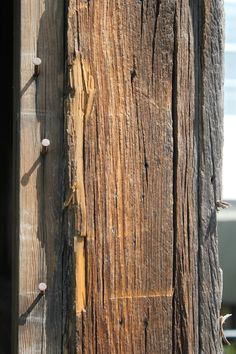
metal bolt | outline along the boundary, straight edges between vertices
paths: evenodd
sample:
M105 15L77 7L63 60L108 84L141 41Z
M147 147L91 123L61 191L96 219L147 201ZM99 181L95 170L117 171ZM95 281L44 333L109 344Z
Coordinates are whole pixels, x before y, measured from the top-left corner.
M39 66L41 65L42 61L40 58L37 57L33 59L34 69L34 76L36 77L38 76L40 71L39 70Z
M50 140L45 138L45 140L44 138L41 142L42 147L41 152L42 154L46 154L48 150L48 148L50 145Z
M38 286L39 291L40 289L40 292L45 292L47 288L47 284L42 282L42 284L41 282Z

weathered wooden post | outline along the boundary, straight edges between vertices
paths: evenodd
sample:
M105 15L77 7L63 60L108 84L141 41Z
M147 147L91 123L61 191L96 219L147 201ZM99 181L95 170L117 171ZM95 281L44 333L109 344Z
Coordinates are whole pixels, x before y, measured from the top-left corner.
M21 6L21 85L22 89L20 131L20 172L21 178L19 220L20 227L19 290L19 353L26 353L74 353L222 353L219 325L221 298L221 281L218 257L216 226L216 203L220 198L220 180L222 137L222 60L223 54L222 31L223 4L221 0L183 1L174 0L158 1L82 1L68 0L63 18L63 1L47 1L23 0ZM63 92L63 22L67 23L64 86ZM40 154L41 142L44 138L50 139L50 146L46 154ZM33 60L36 56L42 60L38 76L34 75ZM43 281L48 285L45 293L39 292L37 285ZM31 309L36 297L38 303Z

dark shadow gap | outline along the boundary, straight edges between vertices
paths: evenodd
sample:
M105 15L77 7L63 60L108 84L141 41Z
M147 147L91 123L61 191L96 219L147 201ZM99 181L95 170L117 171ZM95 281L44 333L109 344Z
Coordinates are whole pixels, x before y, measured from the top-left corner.
M0 89L1 111L0 145L1 153L0 178L0 285L0 354L7 354L11 353L11 327L12 289L12 238L13 210L12 203L13 153L13 0L10 0L3 3L3 7L0 13L0 30L1 52L0 61L2 74L1 77L1 91Z

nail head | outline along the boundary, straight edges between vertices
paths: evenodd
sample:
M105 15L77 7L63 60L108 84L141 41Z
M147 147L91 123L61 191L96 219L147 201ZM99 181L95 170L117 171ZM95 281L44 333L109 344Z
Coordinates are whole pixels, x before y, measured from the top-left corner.
M44 282L40 283L38 286L38 288L41 292L45 292L47 288L47 287L46 283L42 283Z
M40 58L37 57L33 59L33 63L36 67L37 66L41 65L42 61Z
M45 139L42 140L41 143L43 147L47 147L50 146L50 140L45 138Z
M38 76L40 71L39 68L39 67L41 63L42 62L40 58L37 57L33 59L33 63L35 67L34 68L34 76L36 77Z

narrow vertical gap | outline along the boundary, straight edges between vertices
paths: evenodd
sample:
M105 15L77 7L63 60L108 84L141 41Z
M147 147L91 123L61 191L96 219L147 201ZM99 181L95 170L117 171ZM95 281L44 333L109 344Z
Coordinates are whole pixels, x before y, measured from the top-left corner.
M20 109L20 24L21 2L20 0L12 0L7 3L12 5L11 17L12 39L11 37L12 49L12 69L13 73L12 78L12 153L12 178L11 182L12 190L12 196L11 200L12 204L12 211L11 215L12 219L12 228L11 232L12 248L11 252L12 256L11 265L12 265L11 274L12 278L11 301L11 328L9 332L11 335L11 345L10 352L13 354L18 353L18 305L19 299L18 295L19 283L19 243L17 235L19 235L19 182L20 178L19 173L19 121L18 117Z
M0 180L0 280L1 284L0 299L0 352L8 354L12 351L11 327L12 323L11 311L12 305L12 253L13 244L12 239L13 226L12 228L14 208L12 204L13 192L13 112L13 17L14 1L12 0L5 3L0 15L0 37L2 52L0 62L2 71L1 80L1 93L0 97L1 103L1 118L0 141L1 157Z
M177 32L177 8L175 8L174 21L173 27L174 37L173 60L172 85L172 119L173 141L173 281L173 287L174 291L172 307L172 353L176 353L176 344L175 340L176 336L175 333L176 325L175 320L176 306L176 277L177 279L176 271L177 273L176 265L177 259L176 261L177 251L176 249L177 245L177 176L178 154L178 136L177 113L177 47L178 43Z
M198 234L198 249L197 260L198 292L198 350L200 351L202 347L201 338L201 318L200 314L201 310L200 306L201 300L200 296L201 292L200 285L201 287L201 274L200 269L202 261L202 256L200 247L201 247L202 230L201 217L201 200L202 196L201 175L200 173L201 169L201 163L202 147L201 136L202 122L201 124L202 116L202 96L203 98L202 89L202 80L203 82L202 73L202 58L204 38L203 31L203 21L204 17L202 0L195 4L194 0L192 6L194 9L193 13L194 33L194 43L195 77L195 124L194 129L195 133L196 147L195 147L197 159L196 165L198 173L197 176L197 197L198 225L197 236Z
M154 73L154 63L155 57L156 43L157 29L157 25L160 9L160 2L159 0L157 1L156 2L155 17L153 33L152 46L152 76Z

